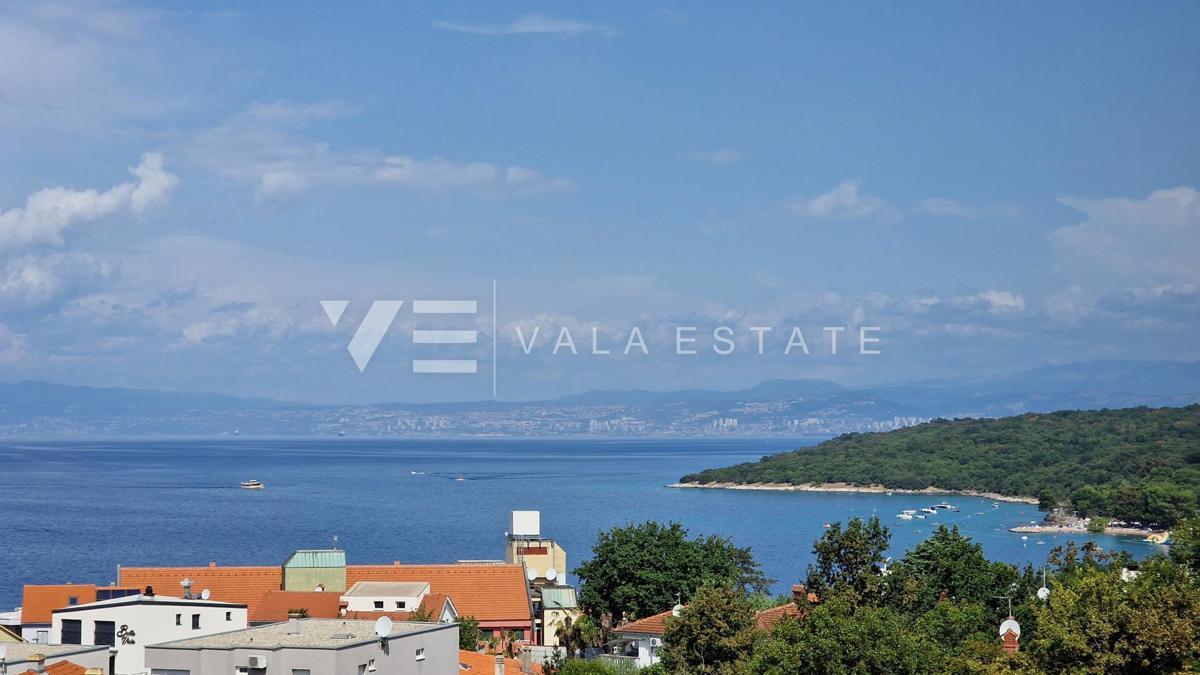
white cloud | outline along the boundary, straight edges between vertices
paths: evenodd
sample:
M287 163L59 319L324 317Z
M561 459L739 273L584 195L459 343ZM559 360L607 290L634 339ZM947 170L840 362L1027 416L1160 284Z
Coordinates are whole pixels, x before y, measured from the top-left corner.
M115 271L112 265L89 254L70 254L56 253L44 257L26 256L10 261L0 274L0 307L8 311L38 306L80 290L93 289L96 284L114 277Z
M401 154L387 154L375 149L348 151L334 150L326 142L307 140L301 132L312 122L345 116L354 110L338 101L310 104L279 101L265 104L253 104L224 123L186 143L183 149L189 158L227 177L252 184L259 200L277 200L294 196L317 185L392 185L432 192L462 191L491 196L509 195L520 196L571 190L573 185L566 179L547 176L535 169L519 166L505 166L489 162L457 162L439 157L420 159Z
M859 180L843 181L827 193L812 198L796 197L787 201L784 206L790 213L802 217L824 219L862 219L890 214L890 210L886 203L881 199L861 193Z
M0 364L9 364L22 363L26 358L26 343L22 336L14 333L6 324L0 323Z
M998 217L1010 218L1019 216L1022 212L1019 206L1008 204L969 205L951 199L934 197L922 200L917 208L917 213L945 217L954 217L972 220L976 219Z
M989 290L979 294L979 297L986 301L990 306L990 310L994 313L1019 312L1025 310L1025 301L1023 296L1006 291Z
M440 29L477 35L512 35L541 34L561 36L573 36L588 33L594 33L609 37L616 35L616 31L610 27L576 19L551 17L540 14L527 14L508 23L500 24L463 23L441 20L433 22L433 26Z
M18 248L37 244L62 245L64 233L75 224L97 220L127 209L140 217L147 209L166 203L179 180L166 171L163 155L156 153L146 153L138 166L128 169L138 180L119 184L101 192L95 189L78 190L62 187L42 189L29 195L24 207L17 207L0 213L0 248Z
M719 148L719 149L708 151L693 151L688 154L689 159L708 162L715 164L720 164L733 163L743 159L743 154L740 150L733 148Z
M1137 279L1200 281L1200 193L1189 187L1180 187L1155 191L1143 199L1121 197L1096 199L1067 196L1060 198L1060 202L1085 214L1088 218L1080 224L1060 228L1049 235L1048 239L1058 257L1081 274L1101 272Z

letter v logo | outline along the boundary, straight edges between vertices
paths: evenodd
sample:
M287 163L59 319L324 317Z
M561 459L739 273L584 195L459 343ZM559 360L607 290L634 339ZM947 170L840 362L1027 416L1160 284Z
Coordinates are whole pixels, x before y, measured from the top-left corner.
M365 317L358 327L347 348L360 372L364 372L402 306L404 301L386 300L379 300L373 302ZM325 300L319 302L331 323L336 328L348 304L347 300Z

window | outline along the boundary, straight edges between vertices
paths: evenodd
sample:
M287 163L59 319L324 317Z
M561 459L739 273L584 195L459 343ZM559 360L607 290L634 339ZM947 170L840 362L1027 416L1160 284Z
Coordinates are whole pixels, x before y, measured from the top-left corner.
M35 644L48 644L49 640L49 630L38 630L36 634Z
M192 630L199 630L201 626L200 625L200 614L193 614L191 619Z
M307 669L292 669L291 672L292 675L311 675L311 671Z
M62 631L61 642L64 644L72 644L77 645L81 644L82 632L82 624L81 620L65 619L62 622Z
M115 622L111 621L95 621L95 635L93 645L99 645L116 646L116 633Z
M175 616L175 625L177 626L181 626L182 624L182 614L177 613Z
M228 610L225 614L225 619L228 623L232 621L232 612Z
M68 605L70 606L74 606L78 604L78 597L76 596L69 596L68 599Z
M424 648L418 648L415 652L415 661L424 661L426 657L425 656L425 652Z
M375 672L376 670L375 659L370 659L367 665L367 672Z
M384 603L382 600L378 600L373 602L374 608L377 609L382 610L384 607Z
M358 675L364 675L366 672L366 664L362 664L358 665L357 670Z
M404 601L396 601L395 603L396 609L398 609L402 610L406 608L406 602Z

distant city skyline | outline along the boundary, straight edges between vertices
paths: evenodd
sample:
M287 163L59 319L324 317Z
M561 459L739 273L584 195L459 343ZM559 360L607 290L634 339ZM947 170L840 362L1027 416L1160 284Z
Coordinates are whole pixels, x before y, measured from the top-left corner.
M851 385L1004 374L1044 365L1106 359L1200 361L1200 87L1200 6L1187 2L930 5L659 7L636 4L487 7L463 3L345 8L266 3L244 7L46 2L0 4L0 221L0 380L214 392L326 403L477 400L499 399L540 399L598 389L736 389L774 378L820 378ZM346 350L374 301L402 301L364 368ZM476 313L429 317L411 312L414 300L477 301ZM877 327L879 355L828 347L830 326L853 348L862 328ZM415 361L476 361L473 374L414 374ZM679 327L694 328L696 355L675 353ZM579 353L550 352L565 327ZM625 353L634 326L651 349ZM795 327L809 349L783 352ZM761 357L754 327L771 326ZM322 301L344 302L335 321Z

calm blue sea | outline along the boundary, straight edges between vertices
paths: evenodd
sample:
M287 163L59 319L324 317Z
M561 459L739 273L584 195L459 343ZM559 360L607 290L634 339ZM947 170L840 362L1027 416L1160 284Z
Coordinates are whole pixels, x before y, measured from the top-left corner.
M745 461L814 441L692 440L480 440L245 439L0 442L0 513L6 533L0 551L0 610L19 605L22 583L113 582L118 565L278 564L295 548L327 547L335 535L352 563L408 562L424 563L501 558L511 509L541 510L543 534L559 539L572 566L587 558L598 530L647 519L680 521L694 533L717 533L751 548L781 593L801 576L825 522L878 513L892 529L894 547L901 552L926 536L935 523L954 523L983 545L989 557L1014 563L1043 562L1046 551L1067 538L1031 535L1026 542L1005 528L1041 519L1036 507L953 497L961 513L944 512L926 521L897 521L899 510L927 506L941 497L668 489L664 486L691 471ZM1153 549L1140 540L1095 537L1105 549L1126 548L1141 558ZM238 482L252 477L266 483L265 491L240 490Z

